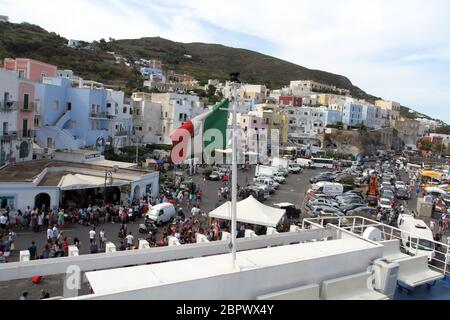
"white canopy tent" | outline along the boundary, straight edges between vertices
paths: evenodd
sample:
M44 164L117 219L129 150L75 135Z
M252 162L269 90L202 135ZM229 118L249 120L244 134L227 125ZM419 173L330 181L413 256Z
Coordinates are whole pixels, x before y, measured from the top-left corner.
M237 203L237 221L239 222L272 227L276 227L277 225L285 214L286 210L274 208L263 204L256 200L253 196L249 196L249 197ZM231 202L229 201L209 213L210 217L218 219L231 220Z
M105 178L103 177L94 176L79 174L68 174L63 176L60 181L58 185L61 190L74 190L94 188L100 188L104 187L105 183ZM114 179L112 184L108 182L107 185L108 187L115 186L121 186L129 184L131 182L127 181Z

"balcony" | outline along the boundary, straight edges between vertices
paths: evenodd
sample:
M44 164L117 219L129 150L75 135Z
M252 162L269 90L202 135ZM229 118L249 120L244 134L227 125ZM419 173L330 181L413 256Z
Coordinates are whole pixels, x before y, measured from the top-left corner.
M8 112L17 110L17 102L13 101L10 101L0 100L0 112Z
M0 137L2 141L8 141L15 140L17 138L18 132L16 131L0 131Z
M21 130L17 131L17 137L18 139L25 138L34 138L35 134L35 130Z
M18 104L19 110L22 112L33 112L35 108L35 103L33 102L28 102L26 105L23 101L19 101Z
M89 115L90 118L107 119L108 119L108 113L106 112L95 112L91 111Z

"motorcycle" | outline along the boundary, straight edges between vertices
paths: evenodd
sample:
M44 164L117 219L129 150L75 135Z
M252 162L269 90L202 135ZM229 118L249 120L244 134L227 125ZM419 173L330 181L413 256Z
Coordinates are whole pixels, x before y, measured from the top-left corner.
M139 233L143 234L147 234L151 232L154 233L155 233L158 231L158 227L154 223L147 219L146 219L144 223L139 225Z

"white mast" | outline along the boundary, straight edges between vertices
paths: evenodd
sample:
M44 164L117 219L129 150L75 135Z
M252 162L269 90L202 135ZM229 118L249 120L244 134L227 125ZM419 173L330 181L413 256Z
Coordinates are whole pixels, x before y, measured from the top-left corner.
M236 241L237 225L236 221L237 217L237 131L237 117L238 101L237 92L238 82L231 82L232 98L232 135L232 202L231 200L232 206L231 210L232 212L232 240L231 244L232 248L232 268L238 268L236 262Z

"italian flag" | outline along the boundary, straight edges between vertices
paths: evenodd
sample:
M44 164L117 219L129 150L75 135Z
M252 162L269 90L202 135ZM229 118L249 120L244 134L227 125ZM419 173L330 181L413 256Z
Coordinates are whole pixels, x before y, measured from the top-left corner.
M223 143L219 146L215 145L216 148L221 149L225 149L226 145L226 134L228 115L228 110L222 110L229 107L229 99L224 99L210 110L195 117L183 125L172 132L170 136L172 143L171 159L173 163L178 164L182 163L187 159L194 157L198 157L201 161L202 157L203 151L211 142L210 134L216 135L220 132Z

